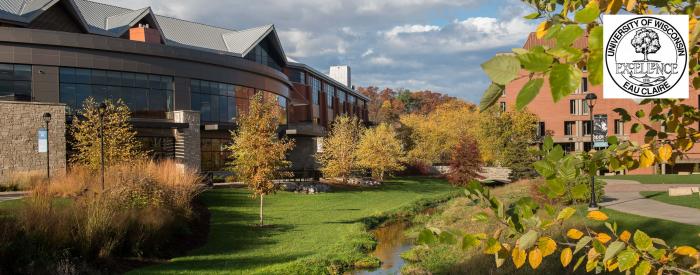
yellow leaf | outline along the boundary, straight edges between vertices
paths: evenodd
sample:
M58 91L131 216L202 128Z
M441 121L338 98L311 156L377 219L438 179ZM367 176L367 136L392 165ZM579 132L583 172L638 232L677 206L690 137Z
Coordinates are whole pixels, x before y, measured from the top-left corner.
M551 27L551 23L547 21L544 21L538 25L536 32L536 36L539 40L540 39L545 36L547 32L550 27Z
M513 248L512 253L512 258L515 265L518 269L524 265L527 256L525 251L521 249L516 246L516 247Z
M588 218L592 220L600 221L604 221L608 219L608 216L604 213L600 211L596 210L588 212L587 217Z
M604 244L611 240L611 238L608 234L604 233L598 233L596 237L595 238L599 241Z
M614 261L612 260L614 259L611 259L606 262L606 267L608 271L612 271L618 268L618 262Z
M631 234L629 231L626 230L624 231L619 235L619 239L625 242L628 242L629 238L630 240Z
M655 157L654 153L650 150L648 149L644 149L641 155L639 160L640 166L641 168L645 168L649 167L654 163Z
M595 269L598 263L598 260L592 260L594 261L588 260L588 262L586 264L586 272L590 272L594 269Z
M534 248L529 252L528 261L530 265L533 269L537 269L537 267L541 264L543 256L542 257L542 253L539 248Z
M698 252L695 248L688 246L681 246L677 248L676 249L674 253L679 255L692 256L698 253Z
M583 235L583 232L580 231L576 229L571 228L573 229L569 229L567 233L567 237L568 237L572 239L576 240L580 239Z
M626 10L630 12L634 9L634 7L636 4L637 3L636 0L626 0Z
M668 144L664 144L659 150L658 155L659 153L659 158L663 160L665 162L669 160L671 158L673 150L671 146Z
M607 6L605 12L609 14L615 14L619 11L622 6L622 0L607 0L609 1Z
M691 14L689 21L689 32L692 34L694 30L697 23L697 20L694 15L693 17Z
M571 248L570 248L566 247L568 248L563 249L560 256L560 260L563 266L563 267L567 267L570 263L573 257L573 254Z
M557 246L555 241L548 237L541 237L538 241L538 248L542 251L543 257L545 257L552 254L556 251Z

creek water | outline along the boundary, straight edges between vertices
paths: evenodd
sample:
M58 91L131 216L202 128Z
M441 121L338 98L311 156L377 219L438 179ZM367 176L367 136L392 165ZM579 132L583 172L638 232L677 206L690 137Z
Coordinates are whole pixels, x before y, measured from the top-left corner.
M381 260L382 263L380 267L372 270L357 270L347 273L353 275L395 274L400 274L401 267L405 264L404 260L399 256L404 252L410 249L413 245L412 241L404 236L404 231L411 225L407 222L394 222L373 230L373 233L378 242L375 250L372 254Z

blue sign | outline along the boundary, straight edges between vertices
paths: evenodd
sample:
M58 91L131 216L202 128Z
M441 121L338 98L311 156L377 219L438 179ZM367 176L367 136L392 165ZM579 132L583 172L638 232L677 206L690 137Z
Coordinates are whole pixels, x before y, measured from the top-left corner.
M593 147L608 147L607 136L608 128L607 119L607 115L594 115L593 124L593 140L594 142Z
M41 153L46 153L48 150L48 133L47 129L41 127L38 131L38 152Z

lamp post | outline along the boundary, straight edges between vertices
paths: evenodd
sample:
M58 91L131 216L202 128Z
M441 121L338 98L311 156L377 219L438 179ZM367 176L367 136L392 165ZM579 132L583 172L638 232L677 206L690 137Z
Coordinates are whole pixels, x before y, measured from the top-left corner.
M46 150L47 166L47 179L49 183L50 181L50 159L49 132L49 123L51 120L51 114L47 112L43 114L42 118L46 125L46 136L47 146Z
M105 188L105 168L104 145L104 115L107 107L105 103L101 103L99 106L99 110L100 126L99 130L100 138L100 146L101 168L101 186L103 192Z
M594 137L593 132L594 128L593 113L593 109L596 102L597 96L591 92L586 95L584 99L589 108L590 120L590 125L591 145L590 150L592 153L594 146ZM595 175L596 171L591 171L591 184L590 182L591 193L589 206L589 210L598 210L599 208L596 201L595 192Z

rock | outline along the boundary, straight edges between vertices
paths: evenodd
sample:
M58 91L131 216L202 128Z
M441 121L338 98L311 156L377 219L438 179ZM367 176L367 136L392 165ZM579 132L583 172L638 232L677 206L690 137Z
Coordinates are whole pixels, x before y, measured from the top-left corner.
M669 196L684 196L691 195L693 194L693 190L692 187L677 187L675 188L669 188L668 191Z
M693 193L699 193L700 191L700 187L691 187Z

